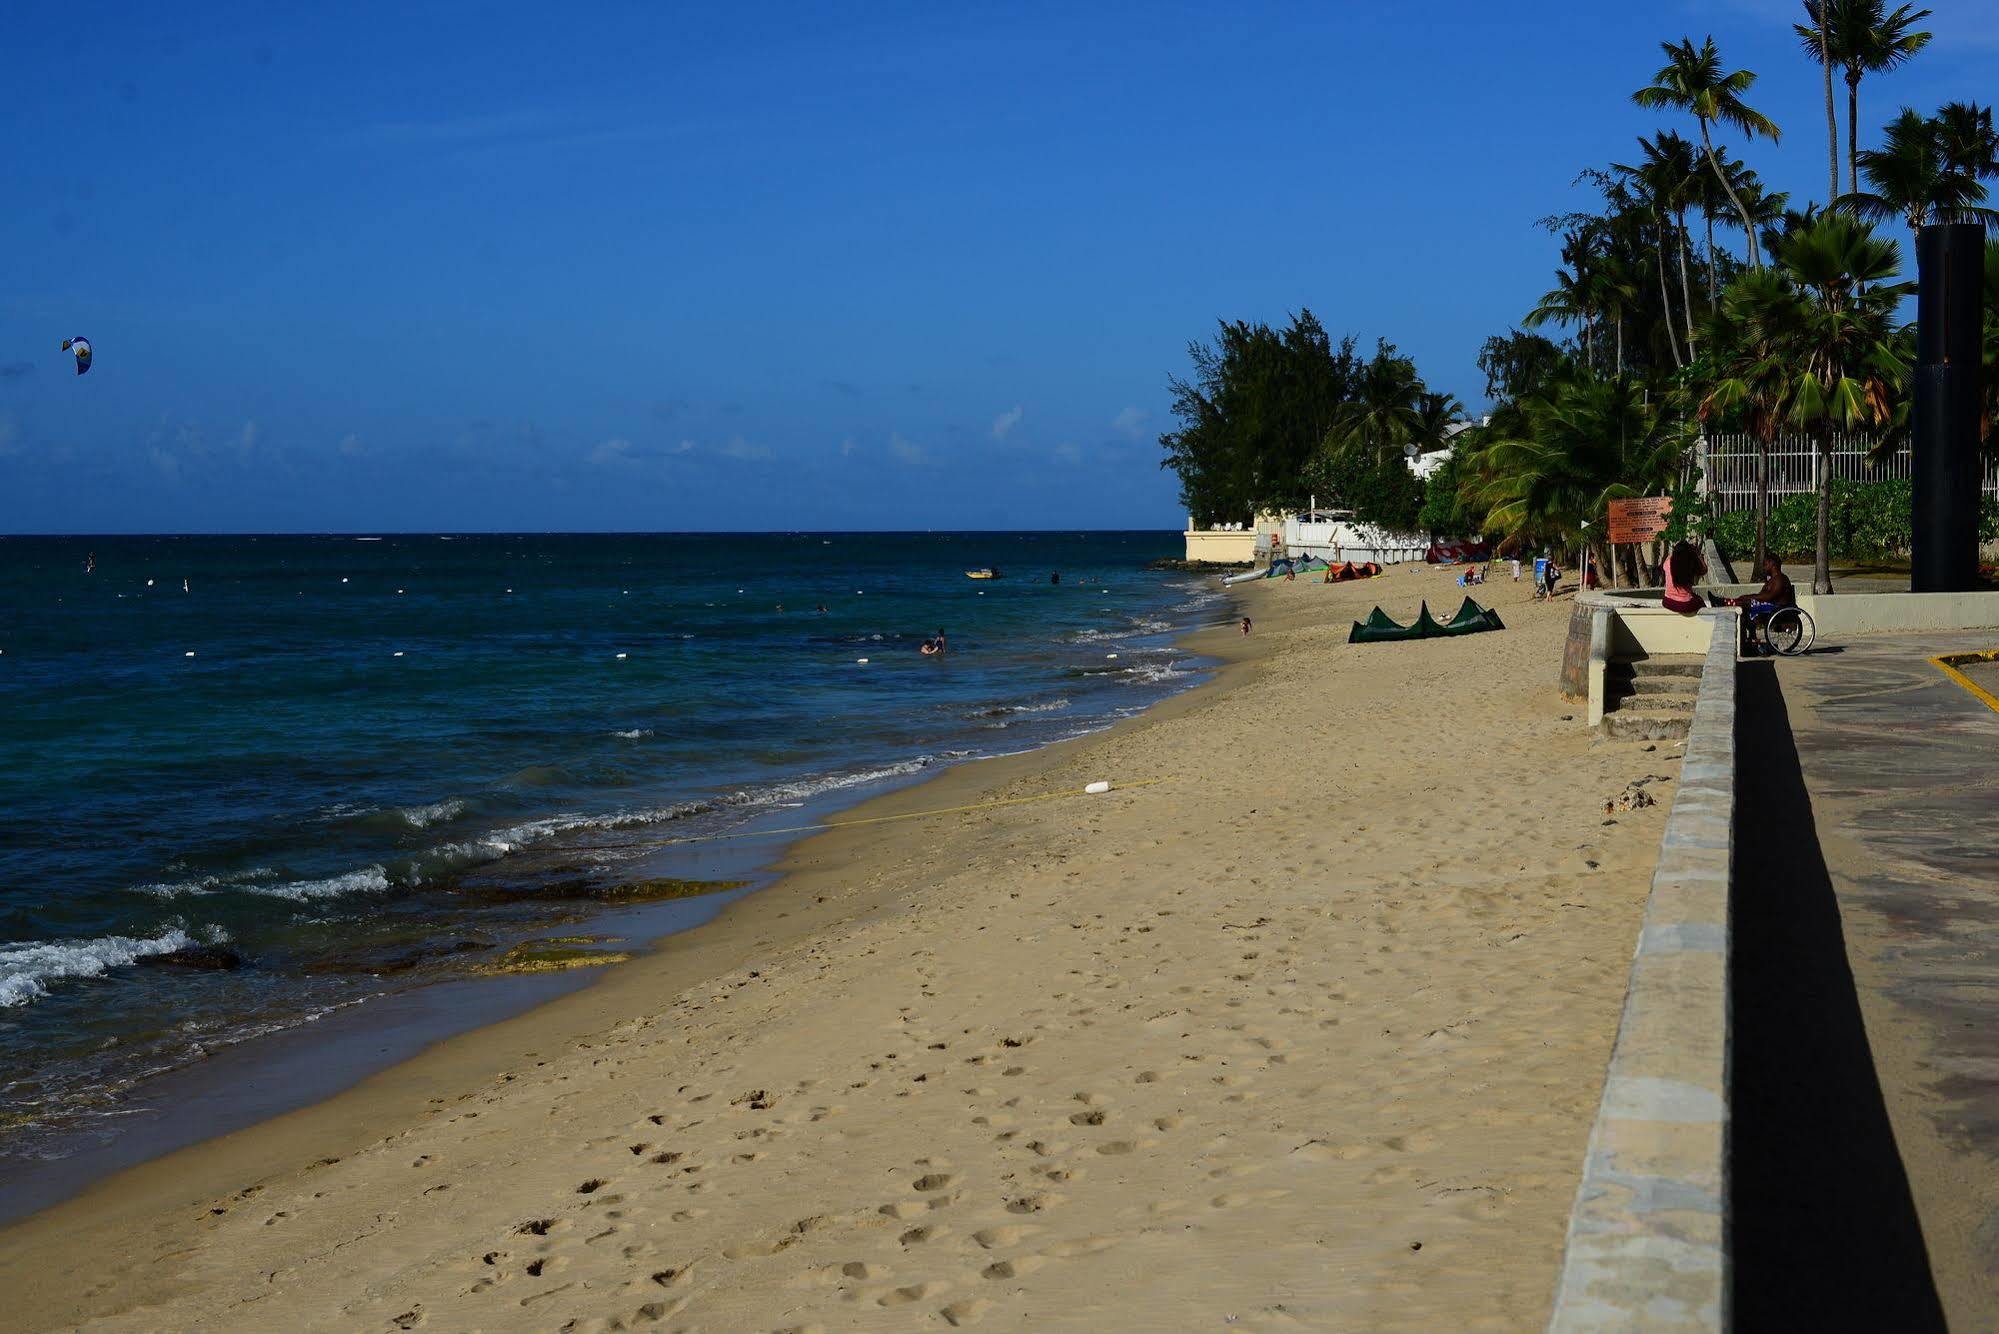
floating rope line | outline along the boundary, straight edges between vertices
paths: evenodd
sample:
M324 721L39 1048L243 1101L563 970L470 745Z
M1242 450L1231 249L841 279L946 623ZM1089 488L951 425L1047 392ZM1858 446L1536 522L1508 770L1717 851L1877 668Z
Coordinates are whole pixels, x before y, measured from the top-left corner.
M1082 789L1064 789L1021 797L998 799L957 806L797 826L657 839L585 844L581 850L639 847L660 847L788 834L820 832L889 822L979 811L1087 795ZM1161 784L1166 779L1147 779L1116 784L1110 792L1124 791Z
M1932 657L1929 661L1995 713L1999 713L1999 698L1973 681L1957 668L1962 664L1989 663L1999 661L1999 649L1985 651L1949 654Z

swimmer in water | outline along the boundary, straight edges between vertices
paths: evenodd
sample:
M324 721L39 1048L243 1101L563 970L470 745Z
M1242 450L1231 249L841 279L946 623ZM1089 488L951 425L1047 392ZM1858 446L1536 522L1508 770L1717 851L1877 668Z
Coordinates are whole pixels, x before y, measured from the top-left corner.
M919 651L926 656L932 656L942 651L934 639L926 638Z

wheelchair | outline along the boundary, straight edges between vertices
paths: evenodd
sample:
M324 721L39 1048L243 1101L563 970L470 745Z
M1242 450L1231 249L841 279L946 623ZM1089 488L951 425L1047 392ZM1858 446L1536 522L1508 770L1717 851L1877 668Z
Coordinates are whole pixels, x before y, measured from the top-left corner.
M1815 644L1816 628L1811 615L1797 606L1769 607L1765 604L1753 604L1743 612L1748 622L1747 636L1751 645L1760 645L1765 652L1781 656L1792 656L1806 652Z

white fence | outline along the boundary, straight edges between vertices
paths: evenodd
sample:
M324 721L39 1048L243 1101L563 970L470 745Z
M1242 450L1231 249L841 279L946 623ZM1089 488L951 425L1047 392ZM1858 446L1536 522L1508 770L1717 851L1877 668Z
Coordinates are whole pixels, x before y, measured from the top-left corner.
M1305 519L1292 515L1284 522L1283 543L1289 555L1314 555L1331 561L1373 562L1384 565L1424 561L1430 540L1422 535L1393 533L1346 519Z
M1718 513L1755 509L1759 454L1753 438L1743 433L1707 437L1702 455L1712 507ZM1834 433L1830 474L1836 479L1855 481L1906 480L1912 476L1912 457L1906 445L1877 464L1868 463L1867 454L1873 442L1863 437ZM1770 497L1773 505L1787 495L1815 493L1819 453L1807 437L1789 436L1780 438L1769 452ZM1981 490L1988 495L1999 494L1999 460L1989 459L1984 464Z

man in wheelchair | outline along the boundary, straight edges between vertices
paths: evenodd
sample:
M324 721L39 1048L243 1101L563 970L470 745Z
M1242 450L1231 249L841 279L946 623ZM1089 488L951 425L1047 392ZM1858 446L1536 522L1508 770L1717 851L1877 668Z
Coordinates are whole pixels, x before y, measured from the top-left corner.
M1781 608L1797 606L1794 584L1783 571L1779 558L1773 553L1765 553L1763 564L1764 583L1755 592L1728 600L1717 605L1734 605L1744 610L1741 625L1745 648L1750 651L1757 651L1755 631L1757 625Z

